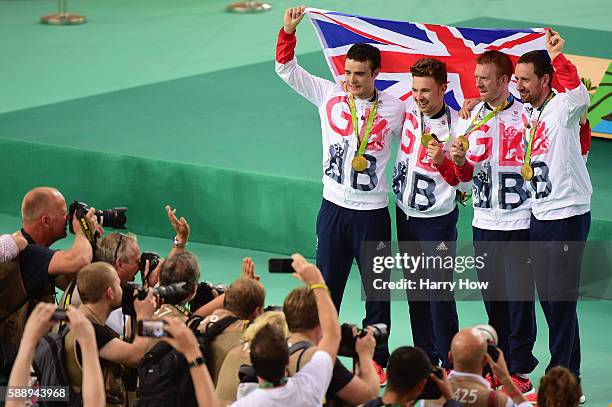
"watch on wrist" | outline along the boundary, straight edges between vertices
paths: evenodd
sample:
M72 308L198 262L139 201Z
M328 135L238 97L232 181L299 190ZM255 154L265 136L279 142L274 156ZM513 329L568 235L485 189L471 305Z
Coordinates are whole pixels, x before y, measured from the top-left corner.
M175 236L173 240L173 247L175 248L184 249L187 244L187 242L183 243L180 243L177 236Z
M200 356L198 357L189 363L189 367L190 369L196 367L200 365L205 364L205 360L203 356Z

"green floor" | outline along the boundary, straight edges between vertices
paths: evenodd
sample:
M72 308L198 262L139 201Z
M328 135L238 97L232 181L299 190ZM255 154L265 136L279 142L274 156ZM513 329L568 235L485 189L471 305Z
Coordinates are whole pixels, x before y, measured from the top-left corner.
M295 4L286 0L274 2L274 11L260 15L228 15L222 10L229 1L211 0L104 0L70 0L69 11L85 14L90 22L80 27L50 27L37 24L38 17L55 11L55 0L0 0L0 75L3 95L0 99L0 152L3 181L0 185L0 231L18 228L19 202L25 191L39 184L57 185L69 199L87 200L99 207L129 205L129 226L138 233L142 249L167 252L171 235L162 206L171 202L191 221L193 240L215 244L192 244L190 248L200 257L204 280L230 282L238 273L242 256L252 256L268 289L268 304L280 304L288 290L297 285L290 277L267 275L264 265L273 254L298 250L312 255L314 246L314 222L320 199L320 128L314 109L277 79L273 71L274 46L284 8ZM556 0L503 2L498 0L423 2L396 0L355 0L342 3L318 0L309 6L393 19L471 26L515 27L554 26L566 37L568 53L612 59L611 3L606 0L590 0L559 5ZM583 384L591 406L607 406L612 400L612 388L606 374L612 361L609 351L612 302L586 301L579 304L583 350ZM612 234L612 184L608 179L612 143L595 139L588 165L594 186L592 239L609 241ZM305 22L299 33L298 55L302 64L316 74L330 77L312 28ZM406 302L393 302L392 348L411 341ZM458 303L461 326L484 322L485 314L481 302ZM539 332L535 352L541 363L533 376L540 377L547 362L547 329L542 313L538 310ZM341 312L341 321L361 321L363 303L346 301ZM465 208L460 217L460 239L470 239L471 209ZM360 298L359 279L354 269L347 288L346 298Z

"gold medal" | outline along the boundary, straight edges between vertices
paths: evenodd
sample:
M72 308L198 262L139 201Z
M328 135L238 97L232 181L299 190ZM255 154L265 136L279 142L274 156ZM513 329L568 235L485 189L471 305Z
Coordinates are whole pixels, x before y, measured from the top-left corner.
M439 141L436 135L428 132L429 133L423 133L421 137L421 144L422 144L424 148L428 148L429 144L429 143L432 139L438 141Z
M524 180L529 181L533 178L534 172L532 166L529 164L524 164L521 169L521 174Z
M457 137L457 141L458 141L463 151L467 151L469 148L469 142L467 137L462 135L462 136Z
M352 162L352 166L355 171L359 172L363 172L367 167L367 160L364 156L358 155L357 155L353 158Z

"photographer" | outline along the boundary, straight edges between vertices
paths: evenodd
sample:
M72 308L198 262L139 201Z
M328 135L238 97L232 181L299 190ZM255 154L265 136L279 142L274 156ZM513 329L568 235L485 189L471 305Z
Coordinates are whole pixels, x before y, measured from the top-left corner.
M126 395L122 378L122 366L131 367L136 367L144 355L148 344L147 338L136 336L132 343L122 341L115 332L104 324L111 312L121 306L122 298L122 289L116 272L108 263L96 262L83 268L77 275L77 285L82 304L79 309L93 324L103 372L107 406L121 406L125 404ZM65 348L66 353L65 358L68 377L72 390L78 393L81 386L79 363L82 353L80 347L75 342L71 331L66 335ZM156 299L151 289L143 301L134 300L134 306L138 320L150 319L156 307Z
M356 339L355 350L357 354L356 374L351 373L342 363L339 359L336 359L331 381L326 393L326 406L345 404L356 405L363 403L376 397L380 388L379 381L375 368L372 362L376 343L372 335L372 331L368 330L367 336ZM290 333L289 341L290 351L294 350L290 357L289 373L292 375L304 368L318 349L317 345L321 337L321 327L319 323L317 306L314 293L309 287L300 287L291 291L283 303L283 307Z
M0 263L4 263L9 261L13 259L18 256L20 252L26 248L28 243L20 232L16 232L12 235L6 234L0 236Z
M493 360L487 352L487 343L481 332L474 328L467 328L458 332L452 340L449 357L453 365L454 370L450 372L449 378L455 398L465 406L481 406L494 401L496 406L503 406L508 407L516 405L527 407L531 405L516 387L509 373L502 350L497 349L499 355L497 361ZM483 368L486 364L490 366L493 372L504 386L506 394L497 392L491 388L487 380L482 377Z
M97 242L96 251L94 257L94 261L104 262L113 266L119 277L122 288L126 286L126 282L133 281L135 273L138 271L140 256L140 249L134 235L114 232L107 235ZM126 338L130 336L129 331L126 331L125 317L122 312L121 307L111 312L106 324L118 334ZM63 293L60 303L60 308L67 309L70 304L78 308L81 304L81 301L75 280L71 281Z
M223 308L216 310L201 322L198 328L201 332L205 332L213 324L230 317L235 320L213 339L211 346L211 360L207 360L207 365L214 383L216 385L221 367L229 351L233 348L241 344L243 332L249 322L254 320L263 313L263 308L265 300L265 290L262 284L253 279L241 278L232 283L225 293L224 297Z
M120 279L122 288L129 282L133 281L137 272L142 271L143 283L144 287L153 287L158 283L160 270L164 260L157 258L158 262L149 273L151 265L149 260L143 261L136 235L129 233L127 234L116 232L107 235L97 242L96 249L94 255L94 261L106 262L114 267ZM176 233L170 255L183 252L189 237L189 226L184 218L176 219L175 210L166 205L165 209L171 224ZM128 322L120 307L111 313L105 324L126 339L130 339L135 329ZM76 281L72 281L63 294L60 304L65 309L70 304L78 307L81 303L76 285Z
M250 350L250 345L256 333L263 327L267 325L273 325L279 328L285 337L288 337L289 333L284 313L281 311L266 311L251 323L247 327L242 336L242 343L229 351L220 370L216 387L215 392L219 400L230 402L236 400L238 391L246 395L252 389L252 385L257 386L257 383L250 382L241 383L241 369L244 365L252 368L252 366L249 354Z
M96 340L92 324L85 318L83 314L74 307L70 307L67 311L70 328L83 350L83 358L82 362L83 370L82 389L83 405L87 407L102 407L105 403L102 374L96 344ZM52 317L56 308L53 304L39 303L33 311L25 326L24 333L16 360L11 373L8 386L18 388L28 387L30 383L30 367L32 363L32 357L40 338L47 333L55 322ZM25 400L6 400L6 407L20 407L26 405Z
M183 288L189 293L185 296L172 298L170 302L164 302L154 314L153 319L162 319L170 316L179 317L184 320L188 318L191 314L185 306L195 294L200 276L200 270L197 257L193 254L189 252L180 252L171 256L162 264L159 276L159 282L161 286L166 286L177 283L184 283Z
M193 382L198 384L194 389L199 407L216 407L221 405L214 395L214 387L198 342L192 330L187 327L180 318L164 318L166 323L165 330L169 333L169 337L164 337L162 340L168 343L183 355L189 363L190 374Z
M38 301L54 302L55 285L65 290L68 280L83 267L91 262L93 253L92 246L83 232L76 216L71 220L75 233L74 242L68 250L62 251L48 249L53 243L67 236L66 229L68 218L66 202L62 194L54 188L40 187L29 191L25 196L22 203L22 235L29 244L16 258L6 263L0 263L0 336L0 342L3 347L18 347L29 312ZM95 217L95 209L91 208L83 220L91 230L99 234L103 232ZM67 275L65 279L56 277Z
M260 387L234 403L235 406L283 406L291 405L308 406L321 405L330 382L340 340L340 328L338 324L338 315L319 269L298 254L294 254L292 266L295 271L294 276L304 282L314 293L321 330L321 338L318 343L318 350L307 365L293 376L287 378L286 373L289 363L289 350L283 332L275 326L268 325L260 329L251 342L250 357L259 380Z
M375 407L391 405L395 405L406 406L410 403L418 400L419 395L423 392L428 380L432 380L438 388L446 401L442 405L445 407L461 407L462 405L453 399L450 385L445 373L441 369L442 379L438 378L432 371L432 366L427 356L421 349L408 346L404 346L397 349L391 354L387 370L387 375L388 383L384 395L364 404L364 407Z
M192 310L195 315L206 317L210 315L214 311L223 307L225 296L225 292L217 293L215 287L206 282L204 283L200 283L200 286L205 286L207 293L201 292L201 288L199 287L192 305ZM245 257L242 262L242 277L258 281L260 280L260 276L256 274L254 270L255 264L251 258ZM204 304L193 310L193 303ZM205 297L213 296L212 301Z

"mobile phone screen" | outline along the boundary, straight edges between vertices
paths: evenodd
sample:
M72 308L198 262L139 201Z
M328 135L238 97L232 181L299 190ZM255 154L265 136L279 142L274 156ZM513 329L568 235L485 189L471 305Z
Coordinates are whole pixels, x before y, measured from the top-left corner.
M166 336L166 333L164 328L165 322L160 320L143 320L138 322L138 336L148 337L159 338Z
M269 273L294 273L295 271L291 265L293 261L291 258L270 258L269 261Z

